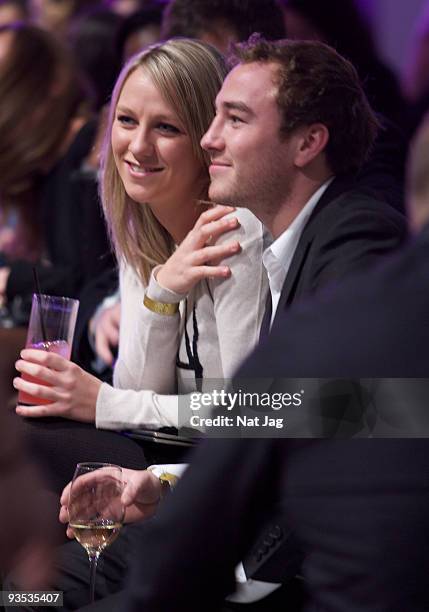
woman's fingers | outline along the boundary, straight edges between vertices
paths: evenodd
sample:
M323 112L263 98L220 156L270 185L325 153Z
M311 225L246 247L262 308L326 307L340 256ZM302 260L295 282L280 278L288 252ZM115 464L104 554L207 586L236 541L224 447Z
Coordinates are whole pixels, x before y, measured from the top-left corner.
M18 390L40 398L45 400L54 401L60 399L60 395L56 389L52 387L48 386L44 384L40 384L26 380L22 378L16 377L13 381L14 388Z
M193 228L198 229L209 222L217 220L226 215L234 211L235 207L223 205L217 205L210 208L201 214Z
M220 236L240 226L238 219L228 215L235 209L227 206L218 206L202 213L195 226L164 265L160 269L157 273L156 279L161 286L179 294L187 294L201 278L213 277L226 278L232 273L228 267L217 265L226 257L230 257L240 251L240 246L237 241L222 245L215 245ZM209 271L203 264L211 263L212 267Z
M220 261L228 257L230 257L240 252L241 248L239 242L234 242L217 246L208 246L198 251L194 254L194 259L193 263L198 266L209 262L218 265Z
M49 384L54 385L58 383L58 370L52 370L47 367L34 363L20 359L15 364L15 368L20 372L39 379Z
M20 354L21 358L27 361L45 366L58 371L63 371L67 368L70 361L60 355L41 350L31 349L23 349Z
M47 405L38 405L30 406L18 405L16 408L16 413L20 416L30 418L34 418L56 416L64 416L62 410L58 407L57 403L51 403Z
M197 247L201 247L207 244L213 244L222 234L235 229L239 226L239 220L235 217L228 217L207 223L192 232L193 235L196 240Z
M202 280L204 278L223 278L223 279L227 278L231 275L231 271L229 267L225 266L200 266L195 269L195 275L198 281Z

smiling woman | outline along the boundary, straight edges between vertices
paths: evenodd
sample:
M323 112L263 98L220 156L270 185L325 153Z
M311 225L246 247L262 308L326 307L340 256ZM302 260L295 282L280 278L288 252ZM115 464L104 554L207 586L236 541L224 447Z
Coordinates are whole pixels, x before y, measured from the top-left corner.
M211 387L214 381L230 378L242 360L257 343L265 304L267 282L261 263L263 246L261 225L251 213L226 206L212 206L206 202L209 183L209 157L198 144L214 117L214 102L226 72L222 56L208 44L182 39L154 45L134 57L124 68L114 89L102 158L102 200L108 225L120 264L121 314L119 355L114 374L114 387L101 382L74 364L52 353L25 350L16 366L20 372L35 376L51 386L35 385L19 378L15 379L14 386L49 401L48 405L16 408L22 416L58 416L91 423L102 429L178 426L179 395ZM118 455L109 459L117 463L124 463Z
M155 45L133 57L123 70L114 89L110 114L110 129L106 135L102 192L105 210L116 248L138 272L143 281L148 283L153 266L164 263L173 252L175 243L179 243L193 226L202 211L198 199L206 199L209 180L207 155L200 149L200 140L214 116L214 101L227 71L222 56L213 48L200 42L182 39ZM158 192L153 201L152 189ZM143 181L142 168L148 180ZM124 218L129 219L129 223L124 223Z
M138 204L149 204L153 213L162 220L177 244L181 241L189 228L196 220L199 211L189 206L189 202L206 196L207 177L205 171L193 155L192 142L181 121L164 99L149 74L139 70L132 73L126 81L119 98L112 127L112 151L117 168L127 194Z

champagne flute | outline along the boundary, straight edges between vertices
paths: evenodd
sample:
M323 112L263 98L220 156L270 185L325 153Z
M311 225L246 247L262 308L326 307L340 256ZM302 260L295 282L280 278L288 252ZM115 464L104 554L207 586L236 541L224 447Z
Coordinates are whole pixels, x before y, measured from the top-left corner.
M106 463L78 463L75 471L70 492L68 509L69 513L69 525L72 529L77 540L87 552L90 564L90 602L94 602L97 563L101 552L117 538L124 518L124 508L121 502L121 497L123 489L122 470L120 466Z

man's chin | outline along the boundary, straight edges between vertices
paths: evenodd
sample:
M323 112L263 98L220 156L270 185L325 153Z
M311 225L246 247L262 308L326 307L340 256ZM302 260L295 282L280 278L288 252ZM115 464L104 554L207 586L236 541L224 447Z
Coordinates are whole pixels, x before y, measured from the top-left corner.
M225 190L220 189L215 186L210 185L208 193L209 199L213 202L218 203L216 204L234 205L233 200L233 194Z

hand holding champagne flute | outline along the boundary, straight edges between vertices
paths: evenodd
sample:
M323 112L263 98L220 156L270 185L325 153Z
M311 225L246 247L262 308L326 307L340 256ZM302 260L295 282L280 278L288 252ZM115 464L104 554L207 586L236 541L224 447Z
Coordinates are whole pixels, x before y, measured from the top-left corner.
M116 539L123 522L125 510L121 498L123 490L122 468L116 465L104 463L79 463L76 468L71 487L68 507L69 519L69 526L72 530L77 541L84 547L88 554L90 565L90 601L94 602L95 590L95 578L98 559L102 551Z

